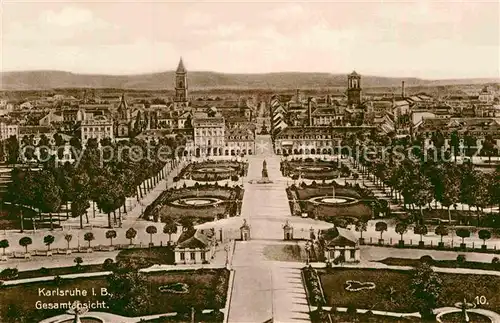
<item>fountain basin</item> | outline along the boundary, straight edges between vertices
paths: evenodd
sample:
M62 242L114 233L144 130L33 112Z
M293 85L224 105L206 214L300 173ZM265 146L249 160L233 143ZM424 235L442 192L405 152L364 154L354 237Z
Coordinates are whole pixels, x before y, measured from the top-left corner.
M330 196L321 196L317 197L314 197L309 199L309 201L315 204L319 204L331 206L336 205L343 205L348 204L355 203L359 200L357 200L353 198L342 196L334 196L336 197Z
M104 321L100 319L89 317L83 317L85 318L80 318L80 322L83 323L103 323ZM68 319L70 320L66 320L58 322L59 323L73 323L74 321L74 319Z
M220 199L212 197L186 197L184 198L180 198L170 203L175 206L188 207L197 207L214 206L224 201Z

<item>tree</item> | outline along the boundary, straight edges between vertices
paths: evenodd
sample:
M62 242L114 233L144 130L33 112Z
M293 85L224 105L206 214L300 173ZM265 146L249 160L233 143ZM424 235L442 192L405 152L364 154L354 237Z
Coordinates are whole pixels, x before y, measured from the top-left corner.
M464 137L464 145L465 155L470 157L477 151L478 147L477 142L477 138L476 138L468 132L465 132Z
M71 204L71 213L72 217L79 217L80 221L80 229L83 229L83 214L87 214L87 210L90 206L90 204L88 198L82 194L78 194L74 199ZM87 224L88 222L88 217L87 219Z
M462 237L462 244L466 244L464 242L464 239L470 237L470 233L471 234L469 230L465 228L458 228L457 230L456 228L456 233L461 239Z
M151 225L146 228L146 232L150 235L150 242L151 246L153 244L152 239L153 234L156 234L157 233L157 229L156 227Z
M52 172L44 170L37 177L39 185L41 189L36 194L39 201L39 207L41 211L45 213L49 213L50 219L50 229L53 230L52 213L56 212L59 210L61 203L61 191Z
M423 236L424 234L425 236L428 232L428 229L426 225L420 224L416 224L414 228L414 233L420 235L420 242L422 242Z
M4 239L0 241L0 248L4 249L3 250L3 256L5 256L5 249L9 247L9 241L6 239Z
M456 158L458 154L462 155L462 153L460 150L460 138L457 131L455 130L451 133L450 138L450 144L452 149L452 153L454 157L454 161L456 164Z
M485 156L489 156L488 157L489 162L491 162L491 155L492 157L495 153L495 141L492 135L486 135L486 136L483 143L482 142L481 155Z
M177 233L177 225L174 220L170 217L166 217L164 221L165 221L165 224L163 229L163 233L168 234L169 238L169 245L171 242L171 235Z
M447 207L448 211L448 216L450 225L452 220L451 217L450 207L460 201L461 177L460 170L458 167L448 166L444 171L442 184L443 190L440 201L443 206Z
M432 185L430 181L427 177L422 174L419 174L416 179L416 180L410 190L412 191L412 198L416 206L418 206L420 211L421 219L423 219L423 212L422 208L433 200L433 189Z
M396 233L398 233L401 237L401 241L404 241L403 237L404 233L406 233L408 229L408 225L407 224L403 222L400 222L396 224L395 229Z
M74 259L74 263L75 263L77 268L79 269L82 263L83 263L83 259L81 257L77 257Z
M129 239L130 243L131 246L133 242L132 241L136 236L137 235L137 231L133 228L129 228L126 232L126 238Z
M116 204L114 192L117 187L114 182L113 184L106 176L101 176L98 181L98 186L96 187L94 195L97 197L96 201L98 206L103 212L107 214L108 220L108 229L113 227L111 219L111 213L116 209L115 204Z
M66 234L65 233L64 238L67 242L67 249L70 249L70 243L72 240L73 236L70 234Z
M28 246L32 244L32 239L29 237L24 237L19 240L19 245L25 247L25 251L27 254L28 250Z
M414 296L418 299L420 312L423 319L430 319L433 315L433 310L436 306L437 301L440 296L442 288L442 282L440 278L432 269L428 263L422 262L414 271L411 283L411 289Z
M486 245L486 243L485 241L491 238L491 232L485 229L483 229L478 232L479 239L483 240L483 245Z
M190 217L186 216L182 216L179 221L179 223L182 227L183 231L186 231L191 230L194 228L193 219Z
M441 237L441 241L439 242L443 243L443 236L444 236L448 235L449 231L448 229L445 225L441 224L435 228L435 234L440 236Z
M47 245L49 251L50 251L50 247L53 242L54 244L55 238L53 235L48 235L44 237L44 244Z
M128 316L137 316L144 312L144 309L148 309L151 304L152 295L149 288L149 283L146 278L145 275L135 270L117 268L112 274L107 277L108 286L107 288L108 294L106 297L106 302L112 310Z
M10 136L6 141L6 152L7 156L6 160L8 165L15 165L17 162L19 158L19 152L20 152L18 140L16 136Z
M383 240L383 232L387 231L387 223L382 221L375 223L375 230L378 232L380 232L380 240Z
M107 239L110 239L110 246L113 246L113 239L117 237L117 232L114 230L109 230L107 231L106 231L105 235Z
M84 240L88 242L89 249L91 246L91 241L95 240L95 237L93 233L92 232L88 232L84 234Z
M363 220L359 220L356 222L355 229L358 232L360 232L360 238L363 239L363 232L366 232L367 230L367 222Z

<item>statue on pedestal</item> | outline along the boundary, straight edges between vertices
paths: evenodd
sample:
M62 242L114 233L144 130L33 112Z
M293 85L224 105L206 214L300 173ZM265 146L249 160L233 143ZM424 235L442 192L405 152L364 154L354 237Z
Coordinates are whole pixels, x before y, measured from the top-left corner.
M264 159L263 163L262 174L262 179L268 178L267 165L266 161Z
M257 179L253 179L248 182L252 184L258 183L256 184L266 184L273 183L269 178L267 167L267 163L265 159L262 164L262 175L261 179L255 180Z

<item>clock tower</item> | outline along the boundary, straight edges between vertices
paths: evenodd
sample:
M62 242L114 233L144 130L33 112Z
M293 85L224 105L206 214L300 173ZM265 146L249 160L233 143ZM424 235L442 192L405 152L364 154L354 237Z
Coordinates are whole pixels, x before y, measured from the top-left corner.
M347 89L348 105L352 106L353 105L360 105L361 101L361 76L357 73L354 70L352 73L348 75L348 85Z
M174 101L179 103L183 103L187 104L187 88L188 90L187 81L187 71L184 66L182 58L181 58L178 65L176 72L175 81L175 96Z

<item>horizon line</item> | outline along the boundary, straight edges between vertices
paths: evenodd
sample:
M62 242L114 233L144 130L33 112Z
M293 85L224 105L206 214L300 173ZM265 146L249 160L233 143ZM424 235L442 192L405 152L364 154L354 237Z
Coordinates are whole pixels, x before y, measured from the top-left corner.
M119 74L109 73L77 72L67 70L53 69L29 69L27 70L0 70L0 73L19 73L42 72L53 72L68 73L78 75L110 76L118 77L137 76L153 74L171 73L175 73L176 69L157 71ZM353 72L347 72L343 73L339 72L334 73L330 72L308 71L281 71L267 72L253 73L221 72L209 70L188 70L187 73L208 73L232 75L254 75L285 74L316 74L339 75L348 75ZM408 79L413 79L427 81L465 80L494 79L500 81L500 75L497 77L479 76L469 77L465 76L445 78L425 78L413 76L389 76L383 75L363 74L355 71L363 77L393 78Z

